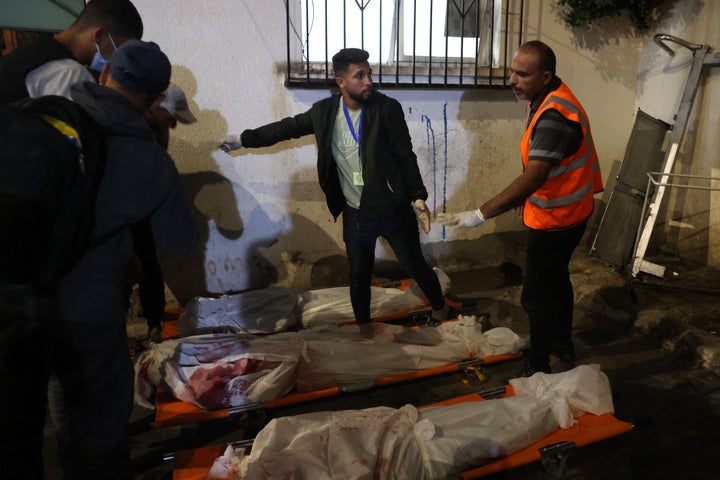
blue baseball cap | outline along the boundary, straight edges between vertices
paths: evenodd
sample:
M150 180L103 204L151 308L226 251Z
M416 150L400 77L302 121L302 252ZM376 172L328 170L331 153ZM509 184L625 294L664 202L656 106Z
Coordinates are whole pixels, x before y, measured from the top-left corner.
M156 43L133 39L125 42L114 52L109 61L111 75L119 84L131 91L148 94L161 94L168 88L171 74L171 65L169 60Z

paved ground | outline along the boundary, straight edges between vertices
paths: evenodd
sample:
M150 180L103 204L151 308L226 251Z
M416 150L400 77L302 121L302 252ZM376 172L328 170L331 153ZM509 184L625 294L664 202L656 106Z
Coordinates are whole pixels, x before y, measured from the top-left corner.
M571 270L576 295L575 339L579 363L598 363L611 380L617 418L644 425L629 433L579 449L572 453L562 472L544 470L539 462L488 477L495 479L543 479L552 478L581 479L720 479L720 346L720 304L716 290L715 272L704 272L701 279L695 272L681 271L669 281L628 282L616 269L580 252L573 259ZM251 437L271 418L314 410L330 410L384 405L399 407L406 403L421 405L500 385L521 366L520 360L486 367L487 381L479 385L464 385L456 375L450 374L401 385L391 386L268 412L248 412L226 420L179 428L147 430L147 421L152 418L152 412L138 409L134 418L135 434L133 448L139 478L171 478L171 463L162 463L162 455L178 449ZM453 295L478 301L469 312L490 312L493 326L507 326L522 335L527 334L527 320L519 304L521 271L517 265L506 264L501 267L451 274ZM129 333L142 337L142 319L131 319ZM551 366L555 372L567 367L556 359Z

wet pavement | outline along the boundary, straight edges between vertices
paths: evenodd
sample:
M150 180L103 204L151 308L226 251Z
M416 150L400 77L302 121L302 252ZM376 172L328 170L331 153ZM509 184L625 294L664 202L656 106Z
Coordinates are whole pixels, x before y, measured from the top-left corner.
M538 462L485 477L491 479L720 479L720 359L718 343L720 328L720 302L714 292L714 279L693 284L674 278L672 286L656 281L629 281L616 268L578 251L570 265L576 300L574 335L578 363L599 364L611 381L616 418L636 424L634 431L571 451L565 463L545 467ZM464 383L460 375L453 373L401 384L392 385L270 411L250 411L222 420L193 425L153 430L150 426L152 411L137 408L133 420L133 453L138 479L172 478L172 462L162 462L163 455L186 448L251 438L272 418L311 411L365 408L380 405L399 407L407 403L422 405L500 386L522 366L521 359L483 367L487 380L482 383ZM451 294L474 303L464 313L488 313L493 326L507 326L522 336L528 333L527 319L519 303L522 273L519 266L508 263L497 267L448 274L452 281ZM140 340L143 332L142 319L132 318L128 330ZM569 366L554 358L551 365L554 372L566 370Z

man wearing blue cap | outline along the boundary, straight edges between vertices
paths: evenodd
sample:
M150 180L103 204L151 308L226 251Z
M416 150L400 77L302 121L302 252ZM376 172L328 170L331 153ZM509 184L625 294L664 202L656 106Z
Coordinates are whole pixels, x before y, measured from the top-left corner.
M96 205L96 221L94 237L99 240L60 283L58 292L61 313L67 336L62 344L70 349L67 355L58 355L60 364L54 373L66 389L65 406L74 435L65 445L70 452L65 465L73 474L73 478L129 478L129 458L128 425L133 403L133 371L126 344L125 323L126 306L125 267L133 254L131 225L149 217L159 246L177 253L192 253L198 238L197 227L188 210L177 170L170 156L156 141L143 116L168 88L171 70L170 62L155 43L130 40L118 49L100 75L98 85L89 82L75 85L71 92L72 98L89 112L101 131L105 132L107 156L104 177L100 185Z
M90 247L68 274L59 281L56 294L59 311L51 368L60 385L61 398L53 398L58 429L58 450L65 477L75 479L132 479L128 427L133 404L133 369L126 342L126 266L133 253L131 225L149 217L159 245L179 254L192 252L197 242L197 227L188 210L177 170L170 156L156 141L143 116L162 96L170 81L171 63L155 43L131 40L120 46L100 74L99 84L88 82L72 85L71 97L89 113L105 141L106 160L95 206L95 220ZM18 473L14 478L42 478L42 468L38 476L26 459L38 457L38 452L20 452L16 459L7 454L10 447L0 443L0 470L3 474ZM7 415L16 415L20 406L3 397L0 402L3 425L8 424ZM20 432L23 436L38 436L38 432ZM45 415L43 411L26 413L30 415Z

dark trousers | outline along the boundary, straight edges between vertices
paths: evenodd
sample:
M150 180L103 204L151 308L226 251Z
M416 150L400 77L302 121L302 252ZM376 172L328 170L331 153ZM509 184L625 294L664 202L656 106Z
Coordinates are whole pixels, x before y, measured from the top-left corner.
M376 220L360 220L358 210L346 206L343 215L343 235L350 268L350 298L357 324L370 322L371 283L374 266L376 241L379 236L386 239L396 256L407 272L418 284L434 309L441 309L445 304L439 281L436 274L424 259L419 239L418 225L414 212L409 208L403 212Z
M32 288L0 285L0 478L43 479L42 453L47 405L48 380L52 372L54 380L52 412L57 415L58 454L66 479L131 479L129 436L129 421L133 403L133 370L129 355L124 324L86 324L61 321L54 298L37 294Z
M165 307L165 291L163 274L157 257L155 240L150 221L146 219L132 226L134 252L142 266L142 278L139 284L138 290L140 305L147 322L148 328L160 327Z
M0 285L0 478L43 479L43 465L42 452L47 403L47 382L50 371L52 350L55 338L53 327L57 324L56 308L52 299L41 296L31 287Z
M129 431L129 421L133 405L133 389L134 373L127 345L125 325L80 323L63 322L59 329L55 358L53 362L54 385L51 391L51 407L58 434L58 456L67 479L112 479L125 480L131 478Z
M526 265L521 302L528 316L530 328L530 343L529 362L536 371L549 371L549 358L553 343L561 345L569 345L571 341L574 294L569 272L569 263L573 252L583 236L587 221L565 230L550 231L530 230L528 237Z

